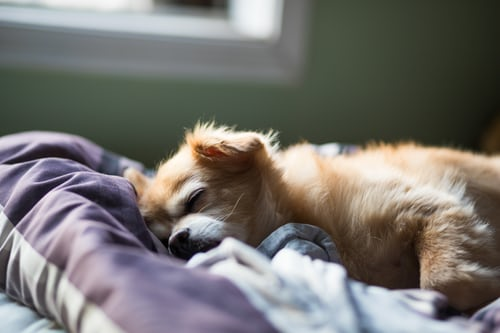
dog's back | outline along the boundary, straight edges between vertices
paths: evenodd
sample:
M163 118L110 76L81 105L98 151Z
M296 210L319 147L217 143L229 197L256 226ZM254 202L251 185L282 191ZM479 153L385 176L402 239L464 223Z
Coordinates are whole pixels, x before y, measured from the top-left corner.
M471 309L500 295L500 160L449 149L425 148L410 144L395 146L375 146L351 155L328 158L319 156L307 145L294 146L280 155L279 162L285 173L285 178L291 198L295 219L320 226L327 230L336 242L345 265L352 276L366 282L392 288L422 287L441 291L449 297L451 303L461 310Z

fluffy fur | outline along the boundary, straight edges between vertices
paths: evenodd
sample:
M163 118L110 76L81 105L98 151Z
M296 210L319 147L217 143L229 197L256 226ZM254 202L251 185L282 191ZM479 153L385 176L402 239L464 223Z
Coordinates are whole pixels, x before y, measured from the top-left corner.
M451 149L422 147L414 144L374 145L353 154L331 157L320 156L309 144L300 144L278 152L273 133L239 132L227 127L217 127L211 124L200 124L188 133L178 152L160 165L154 178L150 179L131 168L124 173L136 188L139 206L146 221L160 238L167 239L170 250L176 256L187 259L195 253L213 248L224 238L230 236L255 246L280 225L292 221L312 224L325 229L336 243L342 261L351 277L367 283L392 288L421 288L437 290L447 295L451 304L462 311L472 310L500 296L500 159Z

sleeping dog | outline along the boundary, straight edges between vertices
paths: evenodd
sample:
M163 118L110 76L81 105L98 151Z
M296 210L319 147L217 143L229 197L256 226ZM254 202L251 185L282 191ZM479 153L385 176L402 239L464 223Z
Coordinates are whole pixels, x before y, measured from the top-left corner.
M214 248L224 237L233 237L255 246L281 225L293 221L315 225L325 230L336 244L343 264L351 277L364 282L389 288L422 288L440 291L447 296L451 305L463 311L471 311L500 296L500 157L489 157L451 149L423 147L413 144L373 145L352 154L333 157L320 156L309 144L299 144L279 152L273 133L244 132L211 124L200 124L188 132L178 152L160 165L154 178L149 178L132 169L126 170L125 175L136 188L139 207L147 223L160 238L167 239L171 254L188 260L194 253Z

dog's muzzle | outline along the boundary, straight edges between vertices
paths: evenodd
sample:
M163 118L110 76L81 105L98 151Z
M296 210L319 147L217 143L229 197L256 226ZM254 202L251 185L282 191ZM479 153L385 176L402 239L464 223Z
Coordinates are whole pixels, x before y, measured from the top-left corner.
M205 252L219 245L222 240L207 238L202 238L194 237L190 228L182 228L170 236L168 243L168 247L169 251L173 256L186 260L190 259L193 255L199 252Z

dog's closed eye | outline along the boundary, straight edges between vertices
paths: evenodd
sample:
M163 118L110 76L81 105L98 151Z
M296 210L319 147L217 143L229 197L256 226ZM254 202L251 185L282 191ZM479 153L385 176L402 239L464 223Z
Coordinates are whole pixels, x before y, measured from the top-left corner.
M199 200L203 194L204 194L205 190L204 188L199 188L191 193L188 198L188 199L185 204L185 212L186 214L195 212L196 207Z

